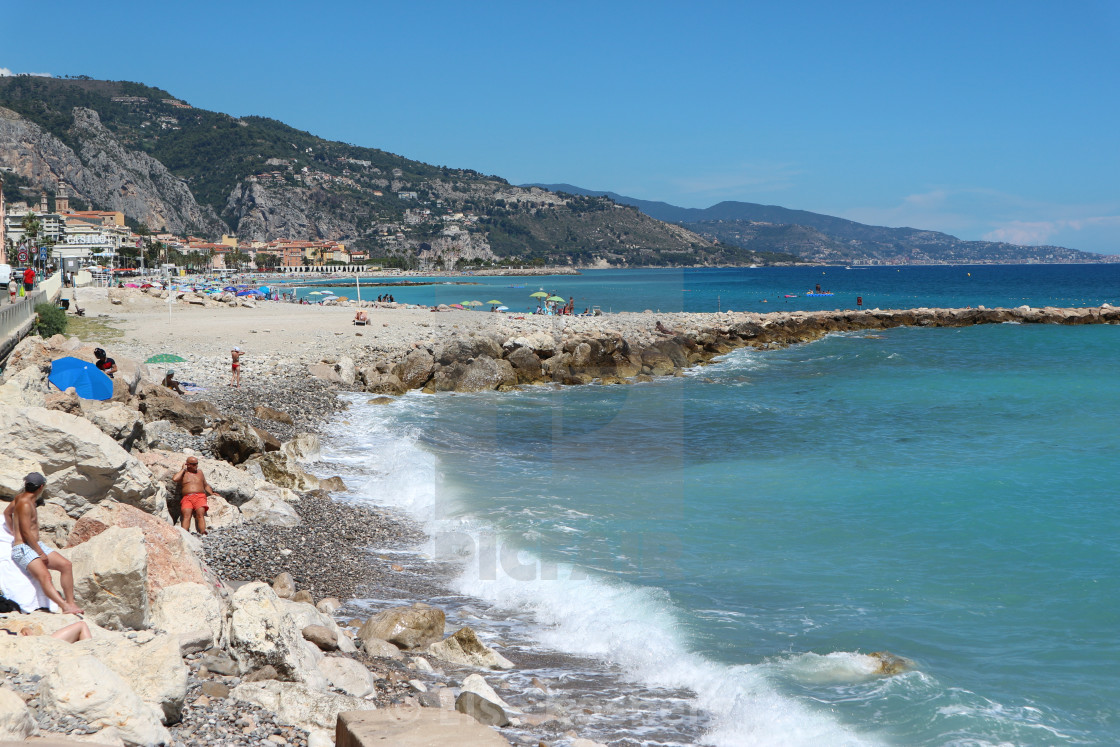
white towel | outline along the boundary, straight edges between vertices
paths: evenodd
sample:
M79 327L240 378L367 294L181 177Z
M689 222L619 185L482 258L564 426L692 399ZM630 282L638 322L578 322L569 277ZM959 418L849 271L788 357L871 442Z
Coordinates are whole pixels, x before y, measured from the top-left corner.
M54 612L59 612L60 608L48 599L37 581L20 569L11 556L14 537L8 528L6 521L0 519L0 590L6 598L18 604L26 614L40 608L47 608Z

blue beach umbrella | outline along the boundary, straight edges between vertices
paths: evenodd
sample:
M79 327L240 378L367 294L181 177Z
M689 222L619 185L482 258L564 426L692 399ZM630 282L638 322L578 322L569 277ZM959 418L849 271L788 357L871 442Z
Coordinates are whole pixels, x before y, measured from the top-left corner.
M109 400L113 393L113 381L92 363L73 357L64 357L52 361L49 381L62 391L73 386L79 397L86 399Z

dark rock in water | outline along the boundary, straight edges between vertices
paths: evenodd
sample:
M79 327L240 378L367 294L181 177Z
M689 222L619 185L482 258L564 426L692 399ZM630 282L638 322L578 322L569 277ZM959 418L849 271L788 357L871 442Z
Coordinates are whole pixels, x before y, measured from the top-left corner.
M367 391L372 393L394 395L404 394L407 389L398 377L391 373L382 373L373 368L362 368L358 375L364 383Z
M398 607L383 611L369 618L362 626L358 633L359 639L373 638L389 642L403 649L413 649L422 647L442 639L446 619L443 610L426 607L412 606L414 607Z
M510 721L504 710L500 706L485 699L473 692L463 692L457 698L455 704L456 710L472 717L484 725L502 727L510 725Z
M264 405L260 405L255 408L254 415L261 420L266 420L275 421L289 425L295 424L292 417L285 412Z
M879 652L872 652L869 656L879 660L880 664L879 673L889 676L900 674L915 669L914 662L910 660L885 651Z
M380 396L371 399L367 401L367 404L376 405L381 405L390 404L396 401L394 397L386 396Z
M313 625L302 628L302 635L304 639L316 645L320 650L327 651L334 651L339 649L338 642L336 633L325 626L317 625Z

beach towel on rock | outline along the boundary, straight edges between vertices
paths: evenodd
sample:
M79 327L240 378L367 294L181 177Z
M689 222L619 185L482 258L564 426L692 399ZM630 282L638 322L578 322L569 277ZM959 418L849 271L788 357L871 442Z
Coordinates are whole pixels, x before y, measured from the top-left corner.
M14 538L4 521L0 519L0 592L6 598L18 604L23 612L28 613L40 608L48 608L53 612L60 612L60 608L49 600L38 583L18 567L11 557Z

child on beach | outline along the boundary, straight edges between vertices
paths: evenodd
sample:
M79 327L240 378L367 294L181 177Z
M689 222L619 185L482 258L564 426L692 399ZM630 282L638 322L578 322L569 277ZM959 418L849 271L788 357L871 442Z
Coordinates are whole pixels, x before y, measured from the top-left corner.
M234 346L231 351L232 363L232 369L231 380L229 386L234 387L240 387L241 380L240 371L240 357L242 353L240 347Z

